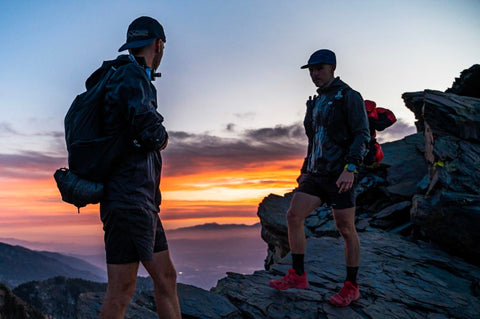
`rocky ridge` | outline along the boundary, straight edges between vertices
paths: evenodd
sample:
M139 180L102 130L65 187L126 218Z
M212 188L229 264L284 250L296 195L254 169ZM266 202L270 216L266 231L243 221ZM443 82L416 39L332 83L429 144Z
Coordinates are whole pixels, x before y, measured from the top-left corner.
M18 297L5 285L0 283L0 319L24 318L35 319L49 319L52 318L42 313Z

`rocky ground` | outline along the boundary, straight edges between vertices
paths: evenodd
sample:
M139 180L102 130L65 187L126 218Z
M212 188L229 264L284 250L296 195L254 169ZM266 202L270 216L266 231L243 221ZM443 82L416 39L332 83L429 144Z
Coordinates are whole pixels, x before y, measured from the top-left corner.
M210 291L187 285L179 285L179 297L184 318L346 318L480 318L480 268L448 254L424 242L411 242L400 235L380 231L359 233L362 244L362 264L359 274L361 298L346 308L337 308L330 305L327 299L340 288L345 272L342 250L344 242L339 238L325 236L320 238L311 237L307 241L307 252L306 265L310 286L307 290L276 291L268 286L268 280L276 279L285 274L291 262L289 253L268 271L262 270L249 275L230 273ZM97 318L104 295L104 284L95 292L77 292L76 298L68 298L71 311L70 315L63 312L66 308L58 303L60 299L45 293L50 289L44 286L28 287L27 293L21 294L19 289L14 290L23 300L55 318ZM139 289L128 310L126 318L156 318L154 302L148 279L144 279L146 284L139 283ZM65 287L65 280L57 280L55 288ZM52 308L52 300L56 301L56 306ZM59 294L67 295L60 289Z
M360 234L362 245L362 261L359 276L361 299L346 308L338 308L330 305L328 300L333 293L341 288L341 282L345 275L342 239L327 237L308 239L306 265L310 286L308 290L276 291L268 286L268 281L285 274L291 262L289 254L269 271L259 271L252 275L230 274L219 282L214 292L226 297L242 311L243 318L403 318L479 318L480 310L479 287L480 269L434 248L427 244L410 242L395 234L370 232Z

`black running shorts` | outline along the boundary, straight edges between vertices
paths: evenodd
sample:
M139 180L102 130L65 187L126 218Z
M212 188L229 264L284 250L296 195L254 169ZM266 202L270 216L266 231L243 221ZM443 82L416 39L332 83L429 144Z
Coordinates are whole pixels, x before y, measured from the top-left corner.
M103 224L106 255L107 264L123 264L141 261L148 261L153 259L153 253L167 250L168 248L166 237L162 224L157 213L140 208L136 209L111 209L101 208L100 213Z
M339 189L336 184L339 176L325 176L309 174L305 174L300 181L298 187L294 190L318 197L321 199L322 203L326 203L334 209L343 209L355 207L356 196L355 191L357 183L357 175L355 178L352 188L348 191L338 194Z

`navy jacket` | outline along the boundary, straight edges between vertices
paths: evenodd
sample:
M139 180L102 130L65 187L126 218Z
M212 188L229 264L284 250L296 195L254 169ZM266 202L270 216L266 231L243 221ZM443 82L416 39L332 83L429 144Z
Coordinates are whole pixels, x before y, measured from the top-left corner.
M108 178L104 185L104 197L101 203L102 207L110 209L136 209L141 208L158 212L161 201L161 196L159 187L160 183L162 163L160 152L161 147L167 142L168 136L163 124L163 118L157 111L157 91L149 79L143 67L130 61L128 55L120 55L116 60L104 62L101 68L94 73L86 82L95 81L94 75L100 76L113 65L118 68L112 76L106 86L104 122L105 134L110 135L120 134L124 137L122 142L127 152L118 158L112 167ZM141 65L145 61L139 60Z
M363 99L360 94L352 89L337 76L328 88L316 90L319 95L307 101L307 108L304 121L305 131L308 138L308 145L307 156L301 169L302 173L312 173L322 175L338 176L348 162L360 166L367 150L367 145L370 138L368 121ZM319 104L319 108L315 110L315 104Z

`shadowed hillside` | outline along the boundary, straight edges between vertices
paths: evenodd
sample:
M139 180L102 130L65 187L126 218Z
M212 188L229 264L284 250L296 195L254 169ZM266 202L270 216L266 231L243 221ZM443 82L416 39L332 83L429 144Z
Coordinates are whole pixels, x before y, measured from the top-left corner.
M11 246L0 242L0 282L5 284L11 288L15 287L23 283L34 280L42 280L57 276L64 276L74 278L81 278L94 281L105 281L106 276L104 271L77 258L67 256L55 253L34 251L20 246Z

